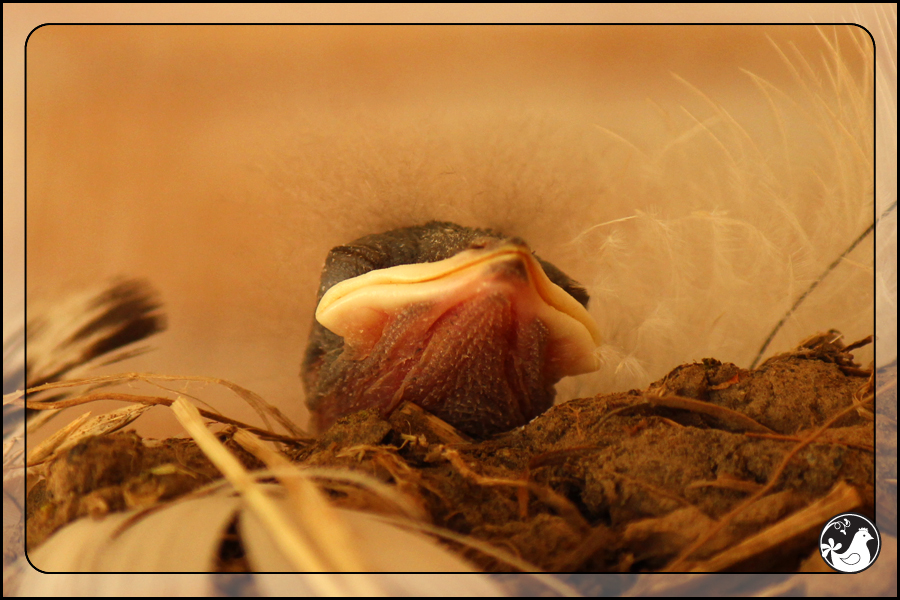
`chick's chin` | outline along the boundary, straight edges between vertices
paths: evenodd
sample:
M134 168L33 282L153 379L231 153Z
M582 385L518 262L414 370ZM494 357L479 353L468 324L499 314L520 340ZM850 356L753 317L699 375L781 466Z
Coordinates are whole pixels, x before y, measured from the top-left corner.
M345 345L335 350L333 359L323 361L313 384L315 390L309 403L314 430L325 430L338 418L365 408L378 408L382 415L388 415L403 402L413 402L470 435L481 438L523 425L553 404L555 380L546 371L547 330L538 319L520 319L508 297L500 293L479 295L440 312L434 305L422 304L411 306L386 325L378 340L364 355Z

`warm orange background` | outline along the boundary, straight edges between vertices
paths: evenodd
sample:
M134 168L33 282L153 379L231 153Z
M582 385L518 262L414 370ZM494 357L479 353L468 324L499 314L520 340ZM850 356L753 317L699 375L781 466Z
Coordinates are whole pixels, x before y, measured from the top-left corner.
M559 158L553 151L578 145L575 123L592 123L614 130L639 146L659 139L659 122L648 119L655 101L674 111L703 112L704 102L672 73L726 105L741 123L760 118L759 138L773 135L768 115L760 117L760 94L741 69L764 75L770 83L789 92L796 82L773 50L773 45L814 53L822 35L811 26L505 26L49 26L35 30L28 42L28 191L27 220L28 290L31 297L51 298L71 288L122 273L149 278L163 293L170 328L158 350L134 369L225 377L265 395L298 420L305 419L297 370L311 317L320 263L329 247L365 233L435 217L513 230L582 281L594 278L589 264L572 260L563 246L583 225L618 218L634 206L652 205L652 198L620 198L618 204L598 204L593 194L600 184L572 182L585 171L576 161L603 160L602 156ZM422 155L452 162L460 138L471 147L484 143L484 157L496 157L496 146L516 157L532 155L552 166L556 175L524 173L522 186L559 177L566 194L575 189L571 205L554 199L538 206L510 196L508 179L498 179L499 199L459 198L467 174L453 170L425 183L407 182ZM751 7L649 7L624 7L530 7L526 19L742 18ZM293 8L230 8L228 18L274 19L293 9L292 19L419 19L424 7ZM41 20L137 19L209 19L209 8L141 9L54 6ZM435 7L429 18L511 18L499 8ZM804 21L821 8L778 6L767 19ZM4 8L6 32L34 21L29 8ZM5 235L4 283L17 275L13 241ZM5 177L5 213L22 190L12 177ZM5 157L16 155L16 128L5 128ZM506 169L502 159L484 171ZM432 178L434 163L421 168ZM395 174L394 163L409 167Z

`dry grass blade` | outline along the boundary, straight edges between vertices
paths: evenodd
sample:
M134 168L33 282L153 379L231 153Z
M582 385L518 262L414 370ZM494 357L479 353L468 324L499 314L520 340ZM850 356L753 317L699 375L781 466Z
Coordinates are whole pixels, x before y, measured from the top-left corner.
M183 398L179 398L172 407L178 419L208 457L231 483L243 496L249 507L266 527L271 538L297 571L328 572L334 570L335 557L321 554L322 548L309 543L291 520L269 496L264 486L257 484L254 478L204 425L197 409ZM354 592L337 578L315 578L316 592L323 595L347 595ZM369 586L368 593L374 591Z
M49 457L64 443L67 441L72 433L91 418L91 412L86 412L61 429L45 440L31 451L26 460L27 464L34 464Z
M139 381L155 385L154 380L196 382L218 385L227 388L249 404L268 425L268 416L272 416L296 438L310 437L304 431L284 416L280 410L266 401L259 395L227 380L217 378L198 376L181 376L147 373L140 373L132 372L91 378L54 382L36 386L28 390L28 394L33 394L44 391L86 385L106 385L114 383L124 383L132 381ZM42 408L37 404L29 404L29 408ZM158 386L169 391L173 391L162 386ZM51 406L47 402L42 406Z
M313 549L309 548L294 536L287 535L293 528L289 520L274 507L265 492L258 487L253 477L207 428L201 420L200 412L186 400L179 397L172 406L178 420L207 456L237 490L243 494L250 507L260 513L264 521L270 528L285 552L294 563L298 570L327 570L326 564L317 557Z
M163 397L107 392L101 392L77 397L51 401L27 401L26 406L35 410L61 409L103 400L115 400L142 404L148 406L172 406L176 400ZM289 437L236 420L215 412L199 409L200 414L205 418L225 424L239 427L268 439L290 443L296 443L297 438Z
M749 431L759 433L775 433L775 432L742 413L706 402L680 396L670 395L661 396L651 395L643 396L650 404L700 413L714 417L726 424L740 431Z
M863 504L864 500L857 490L843 482L839 482L837 486L825 497L802 510L779 522L710 559L695 566L691 571L709 573L726 571L754 558L766 555L798 538L807 537L810 532L818 532L826 522L835 515L855 510Z
M121 408L90 418L91 413L87 412L40 444L29 454L27 461L28 468L48 460L59 453L75 445L85 438L114 432L131 423L147 410L150 406L137 404Z
M409 497L400 492L393 486L386 484L371 476L361 472L346 470L323 468L305 468L304 472L306 476L320 480L325 487L332 487L328 484L338 482L349 484L360 490L364 490L378 497L406 518L415 521L423 521L429 518L423 508L410 501Z
M321 549L323 555L332 557L335 571L358 572L367 570L354 545L350 531L337 513L328 502L325 496L305 474L281 455L264 445L258 438L247 432L238 430L235 434L235 439L239 444L265 463L270 470L276 474L286 490L295 518L301 522L305 530Z

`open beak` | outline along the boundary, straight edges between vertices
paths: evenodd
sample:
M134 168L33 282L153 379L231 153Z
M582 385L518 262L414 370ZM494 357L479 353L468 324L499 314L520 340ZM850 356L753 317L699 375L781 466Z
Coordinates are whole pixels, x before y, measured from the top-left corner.
M538 261L525 244L506 241L481 249L465 250L447 259L435 262L402 265L370 272L334 285L322 297L314 316L321 325L344 339L345 352L349 350L363 358L376 345L392 318L414 305L429 306L427 318L436 319L454 307L478 297L502 294L512 303L517 318L524 321L538 320L546 330L546 349L543 368L544 375L552 380L597 370L601 364L597 351L601 338L596 322L579 302L548 278Z

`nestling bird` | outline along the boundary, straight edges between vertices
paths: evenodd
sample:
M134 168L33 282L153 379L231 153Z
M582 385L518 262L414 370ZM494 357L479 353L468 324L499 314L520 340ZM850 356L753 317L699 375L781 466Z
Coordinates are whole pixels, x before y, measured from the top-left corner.
M551 407L555 396L554 384L563 377L599 369L597 350L600 340L598 327L586 309L588 293L556 267L535 256L524 241L489 229L474 229L447 222L434 222L368 236L330 250L322 273L316 315L302 367L302 375L313 428L321 432L343 416L375 406L386 416L404 401L411 401L472 436L483 437L520 426Z

